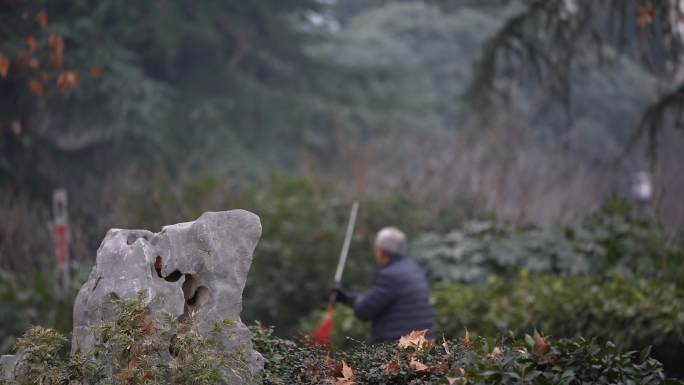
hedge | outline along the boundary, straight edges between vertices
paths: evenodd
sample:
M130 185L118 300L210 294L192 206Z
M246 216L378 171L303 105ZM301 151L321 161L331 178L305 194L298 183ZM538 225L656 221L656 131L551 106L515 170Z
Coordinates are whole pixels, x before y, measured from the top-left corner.
M546 276L523 273L511 281L490 276L488 285L440 284L431 288L431 300L434 306L436 329L444 332L447 338L462 336L466 326L472 335L494 335L498 333L518 337L535 327L557 338L595 337L601 344L612 340L619 349L641 350L653 344L653 355L663 363L670 373L684 375L680 364L684 358L684 292L673 284L637 279L616 278L608 280L591 278ZM352 346L355 340L364 341L368 339L368 325L356 320L349 308L337 306L332 334L334 343L340 346ZM304 330L310 330L322 318L322 311L311 315L302 325Z
M368 345L360 344L346 350L338 350L325 346L309 346L302 344L286 343L272 336L272 330L263 329L254 332L254 344L266 358L266 366L262 380L264 385L301 384L362 384L366 385L415 384L533 384L537 385L560 384L679 384L683 382L666 378L661 364L654 359L648 358L649 350L623 353L609 342L602 349L594 340L589 341L579 338L550 341L535 333L520 340L508 342L503 339L495 340L491 337L428 341L414 333L397 344Z

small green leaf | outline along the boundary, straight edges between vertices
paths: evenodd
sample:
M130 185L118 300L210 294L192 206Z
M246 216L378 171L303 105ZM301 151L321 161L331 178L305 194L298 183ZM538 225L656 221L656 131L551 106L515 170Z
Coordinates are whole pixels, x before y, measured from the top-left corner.
M649 346L644 349L643 349L641 353L640 352L639 361L640 363L644 363L648 357L650 353L651 349L651 346Z

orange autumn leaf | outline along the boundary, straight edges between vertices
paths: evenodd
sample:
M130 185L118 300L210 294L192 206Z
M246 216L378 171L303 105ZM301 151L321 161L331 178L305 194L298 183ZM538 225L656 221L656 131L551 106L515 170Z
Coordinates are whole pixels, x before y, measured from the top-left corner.
M26 67L28 61L28 57L26 53L21 53L17 58L15 62L18 68L23 69Z
M548 351L550 347L550 343L549 345L538 332L535 327L533 337L534 342L533 351L537 354L541 356L545 355Z
M29 81L29 87L32 92L40 99L43 96L44 90L42 82L38 79L34 78Z
M326 362L326 366L331 366L333 367L333 371L332 376L337 378L339 377L343 377L342 369L343 369L342 365L340 365L335 361L328 356L327 355Z
M32 53L36 51L38 47L38 44L35 38L31 36L27 36L25 37L24 38L24 42L26 46L28 51Z
M79 81L77 75L72 71L65 71L58 76L57 82L57 86L62 93L66 91L69 88L75 88L79 85Z
M309 362L307 368L305 369L305 373L310 376L313 377L318 375L319 371L313 366L311 362Z
M6 56L0 54L0 77L1 75L3 79L8 74L10 63Z
M63 61L63 57L61 53L50 53L49 56L49 60L50 66L54 69L59 69L62 67Z
M448 373L449 371L449 370L448 366L446 362L439 362L437 366L443 373Z
M387 375L392 376L396 376L398 372L397 369L398 365L398 361L393 359L388 364L386 370Z
M14 120L11 125L11 129L14 134L18 136L19 135L21 134L22 128L21 124L18 120Z
M639 7L638 12L637 23L639 27L643 29L645 27L653 23L653 4L649 2L647 6L643 6Z
M36 15L35 20L40 26L41 28L45 28L47 26L48 22L47 13L43 10L42 10Z
M62 54L64 50L64 42L63 38L59 35L55 34L57 33L49 32L47 38L48 42L48 46L53 49L56 53Z
M102 64L97 64L92 68L91 73L91 75L94 77L98 77L103 73L104 69L104 65Z

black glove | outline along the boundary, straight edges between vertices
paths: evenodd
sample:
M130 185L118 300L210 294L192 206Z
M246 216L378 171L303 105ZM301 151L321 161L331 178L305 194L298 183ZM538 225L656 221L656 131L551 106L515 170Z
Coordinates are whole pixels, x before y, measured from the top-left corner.
M330 286L329 293L329 298L334 300L335 302L344 304L348 306L352 306L356 295L343 289L339 283L336 283Z

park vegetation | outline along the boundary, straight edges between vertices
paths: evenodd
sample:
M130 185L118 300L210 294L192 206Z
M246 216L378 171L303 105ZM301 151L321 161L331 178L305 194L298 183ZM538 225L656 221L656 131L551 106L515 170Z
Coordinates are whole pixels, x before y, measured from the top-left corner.
M429 1L337 0L211 0L192 3L176 0L151 2L0 0L0 133L0 355L19 347L30 354L20 370L25 383L102 383L187 382L204 372L198 383L215 383L226 371L247 378L239 357L213 354L217 335L193 334L182 361L202 354L197 367L177 361L169 367L145 361L157 349L168 349L161 332L177 326L154 320L157 333L141 333L142 302L118 303L127 318L104 350L67 354L73 299L88 275L101 240L109 228L145 228L156 232L164 225L194 220L204 212L242 208L258 214L264 227L244 293L242 319L252 326L254 344L266 359L264 384L317 383L401 384L412 383L674 383L666 377L684 377L680 364L684 359L684 255L681 156L681 86L678 75L682 39L673 28L684 20L668 0L527 0ZM327 294L353 199L361 203L343 282L350 290L367 290L375 265L369 253L376 230L389 224L405 230L411 242L411 254L426 271L441 340L367 346L368 328L343 307L336 309L331 346L310 346L306 336L323 318ZM71 235L70 298L55 297L50 230L50 197L55 186L69 189ZM627 174L636 168L653 170L657 193L648 205L623 198L628 192ZM147 347L141 356L119 344L124 337ZM118 377L101 370L106 365L117 367Z

